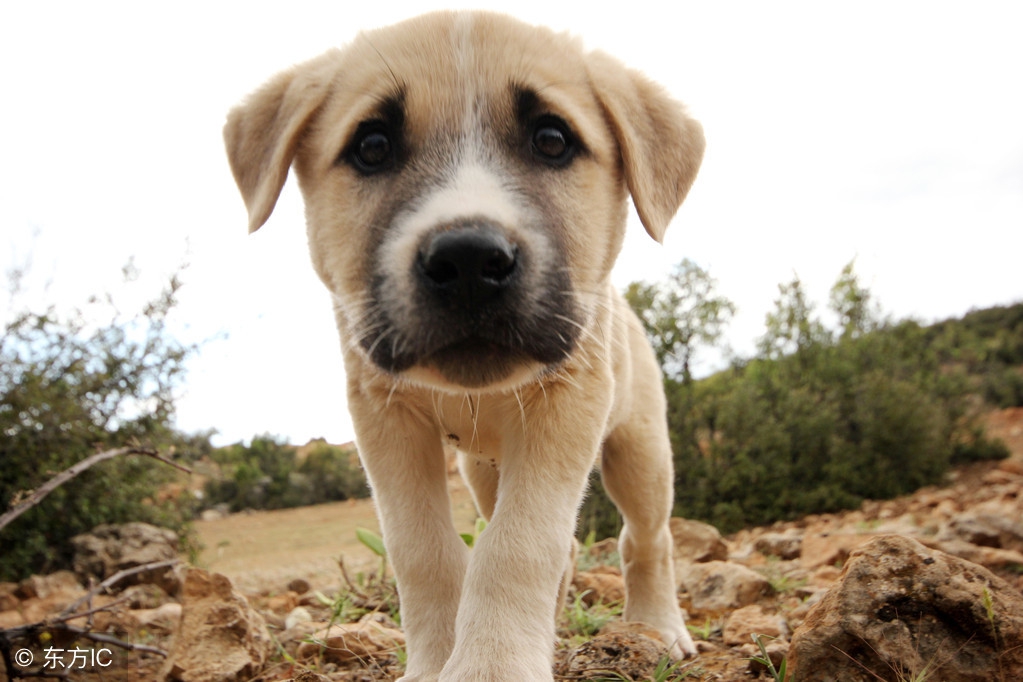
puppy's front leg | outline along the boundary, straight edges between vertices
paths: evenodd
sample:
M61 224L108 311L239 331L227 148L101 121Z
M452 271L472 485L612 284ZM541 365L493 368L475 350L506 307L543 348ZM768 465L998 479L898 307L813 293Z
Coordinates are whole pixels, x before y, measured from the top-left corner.
M398 403L385 407L378 401L361 400L358 392L351 392L349 399L358 436L358 446L373 489L386 547L396 576L401 603L402 625L405 631L408 655L404 682L435 682L451 651L454 643L454 624L468 558L468 549L455 530L450 511L444 454L438 432L419 410Z
M476 542L466 577L456 624L456 646L440 677L443 682L540 682L552 679L552 656L555 639L555 620L560 584L570 556L578 506L597 453L610 402L597 395L581 399L579 386L547 385L546 396L538 389L533 410L524 398L526 423L505 435L496 507L490 523Z

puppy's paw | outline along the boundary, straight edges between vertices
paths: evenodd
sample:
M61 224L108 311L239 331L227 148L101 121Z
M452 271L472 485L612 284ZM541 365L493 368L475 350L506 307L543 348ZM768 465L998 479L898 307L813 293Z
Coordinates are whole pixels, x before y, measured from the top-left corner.
M551 662L546 656L536 656L537 652L521 651L519 656L493 656L485 657L475 656L468 659L455 656L450 659L439 677L439 682L554 682Z
M673 659L678 660L697 656L697 649L687 628L683 623L678 627L672 627L659 629L660 634L663 641L669 644L669 653Z

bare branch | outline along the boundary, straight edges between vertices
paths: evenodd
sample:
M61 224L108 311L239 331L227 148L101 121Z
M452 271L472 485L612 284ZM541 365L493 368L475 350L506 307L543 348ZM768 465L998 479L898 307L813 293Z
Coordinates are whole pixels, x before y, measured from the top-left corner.
M93 455L79 462L52 478L34 491L25 499L0 516L0 531L30 508L37 504L57 488L98 463L124 455L136 454L150 457L188 473L192 473L189 469L160 456L156 450L140 447L131 446L104 451Z
M69 625L65 623L54 625L52 630L58 630L70 632L92 641L108 644L130 651L137 651L155 654L165 658L168 656L168 652L160 648L128 642L112 636L100 633L92 632L86 629Z
M75 618L85 614L73 614L79 607L96 595L101 593L125 578L139 573L167 568L180 563L180 559L173 559L149 563L119 571L92 588L84 595L64 609L59 618L64 619L69 616Z
M57 623L64 623L83 618L90 618L91 625L91 616L101 612L111 611L116 607L130 600L130 595L126 595L107 604L100 606L91 608L85 611L72 613L65 610L62 614L55 618L52 622Z

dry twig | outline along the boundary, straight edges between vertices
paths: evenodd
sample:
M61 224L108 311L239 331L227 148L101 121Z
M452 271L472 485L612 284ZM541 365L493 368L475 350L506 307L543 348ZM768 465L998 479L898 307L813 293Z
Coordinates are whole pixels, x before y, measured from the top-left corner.
M132 454L147 456L191 474L191 470L163 457L154 449L131 446L103 451L93 455L77 463L54 477L38 488L0 517L0 531L26 511L37 504L59 486L74 478L96 464L120 456Z

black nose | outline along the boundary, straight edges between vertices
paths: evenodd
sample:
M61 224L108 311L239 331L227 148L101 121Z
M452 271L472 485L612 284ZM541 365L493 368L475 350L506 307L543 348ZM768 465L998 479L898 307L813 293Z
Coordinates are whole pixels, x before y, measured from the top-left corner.
M518 250L499 231L489 226L468 225L440 231L425 241L419 252L419 267L421 279L429 290L451 303L466 309L476 309L498 297L512 282L517 268Z

